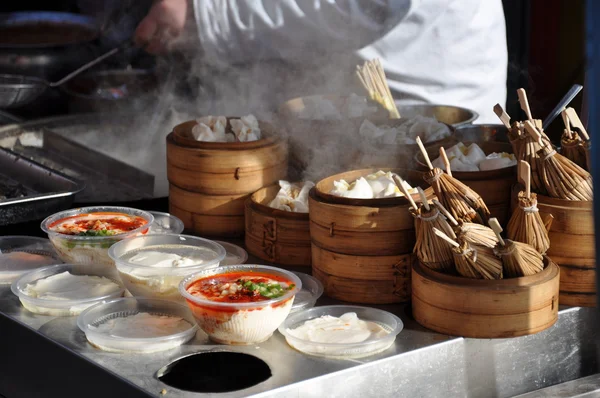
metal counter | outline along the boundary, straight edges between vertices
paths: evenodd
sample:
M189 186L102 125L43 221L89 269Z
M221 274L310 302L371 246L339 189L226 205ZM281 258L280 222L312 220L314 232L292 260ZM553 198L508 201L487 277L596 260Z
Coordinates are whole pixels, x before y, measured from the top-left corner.
M596 311L580 308L563 308L558 323L550 329L535 335L517 338L486 340L457 338L441 335L422 328L410 317L410 307L403 305L379 306L401 317L405 325L394 345L384 352L364 359L344 360L323 359L304 355L290 348L278 332L267 342L254 346L225 346L211 344L203 332L199 331L193 340L177 349L153 354L117 354L100 351L88 344L83 333L76 327L76 317L57 317L34 315L23 308L8 286L0 286L0 318L0 394L10 398L25 396L78 396L64 386L74 383L83 383L80 396L119 396L214 397L403 397L506 397L525 393L597 373L594 333L591 327ZM186 392L167 386L155 377L159 369L174 360L187 354L221 350L248 353L266 361L273 374L268 380L245 390L218 394L202 394ZM37 389L35 383L41 372L59 374L60 382L53 386L50 381ZM54 357L67 365L51 366ZM23 375L23 366L31 370L31 374ZM40 352L51 346L55 353ZM318 304L331 304L331 300L323 299ZM42 370L36 368L39 362L45 363ZM30 343L36 339L29 334L40 338L40 342ZM19 361L15 361L11 354L19 356Z

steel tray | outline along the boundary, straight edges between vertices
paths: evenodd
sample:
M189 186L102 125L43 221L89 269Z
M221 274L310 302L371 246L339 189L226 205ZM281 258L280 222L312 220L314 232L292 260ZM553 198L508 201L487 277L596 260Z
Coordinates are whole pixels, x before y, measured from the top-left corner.
M0 182L21 185L26 193L25 196L0 200L0 225L6 225L39 219L43 218L55 212L67 209L72 205L75 195L84 189L84 184L73 180L63 174L48 168L38 163L25 158L11 151L0 148Z

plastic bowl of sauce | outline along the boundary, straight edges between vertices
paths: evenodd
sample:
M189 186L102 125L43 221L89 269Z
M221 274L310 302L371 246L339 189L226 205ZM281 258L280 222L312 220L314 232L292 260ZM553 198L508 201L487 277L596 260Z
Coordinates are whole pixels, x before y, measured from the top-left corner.
M128 238L146 234L155 219L150 213L133 208L109 206L99 206L97 207L86 207L59 212L45 219L41 225L42 230L46 232L60 258L66 263L81 264L103 264L109 266L115 266L108 254L108 249L115 243Z
M289 315L296 293L302 289L301 281L295 274L278 268L259 265L234 265L203 271L185 278L179 286L179 291L185 299L201 329L205 331L213 341L224 344L241 345L256 344L267 340L285 319Z
M212 241L194 236L174 234L149 234L120 241L112 246L109 250L109 256L114 260L121 280L129 292L135 297L144 297L184 302L178 290L181 281L184 277L207 269L218 267L221 261L225 258L226 252L222 246Z

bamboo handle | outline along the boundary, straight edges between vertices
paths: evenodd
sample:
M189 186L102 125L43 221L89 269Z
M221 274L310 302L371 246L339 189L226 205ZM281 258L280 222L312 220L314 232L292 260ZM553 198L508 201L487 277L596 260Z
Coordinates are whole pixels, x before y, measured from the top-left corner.
M561 116L566 129L569 131L571 130L571 126L568 114L567 114L566 110L564 110L561 112Z
M445 233L434 227L433 226L433 231L436 235L444 240L453 246L458 248L460 246L457 242L453 240L445 234Z
M552 214L547 214L543 220L544 226L547 232L549 233L553 222L554 218Z
M528 120L524 122L525 129L532 137L537 142L542 146L544 146L542 141L542 137L541 134L536 128L531 121Z
M526 91L522 88L521 88L517 90L518 97L521 108L526 114L526 115L529 120L533 120L533 119L529 105L527 96Z
M447 156L444 148L440 146L439 150L440 156L441 156L446 169L447 174L451 177L452 177L452 171L451 173L450 163Z
M429 211L430 209L429 203L423 190L421 187L417 187L417 190L420 196L422 202L426 210Z
M411 206L415 211L419 210L415 202L404 185L403 182L404 182L400 176L396 174L393 174L392 177L395 183L401 191L402 191L409 202Z
M526 192L526 196L529 200L530 199L531 195L531 174L530 165L526 161L520 160L519 165L519 175L525 186Z
M417 145L418 145L426 163L430 170L433 170L433 166L431 162L428 154L419 136L417 136L416 139Z
M508 130L509 129L511 128L510 121L510 117L504 110L500 104L496 104L493 109L495 113Z
M489 225L496 235L499 241L502 246L505 246L505 243L502 237L501 238L501 233L503 230L498 221L497 218L490 218L488 222Z
M573 126L579 130L585 141L589 141L590 137L588 133L576 112L572 107L570 107L565 110L570 122Z
M434 204L440 211L453 225L458 226L458 222L457 221L448 211L437 199L433 199L432 201Z

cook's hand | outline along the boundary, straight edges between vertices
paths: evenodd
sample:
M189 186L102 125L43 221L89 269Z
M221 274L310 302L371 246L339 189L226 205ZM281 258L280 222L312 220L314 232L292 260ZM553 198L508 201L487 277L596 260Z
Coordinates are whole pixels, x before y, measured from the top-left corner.
M188 0L158 0L154 4L147 15L139 24L135 32L135 44L141 47L144 47L146 51L152 54L157 54L164 53L170 46L182 33L185 26L186 18L188 10Z

